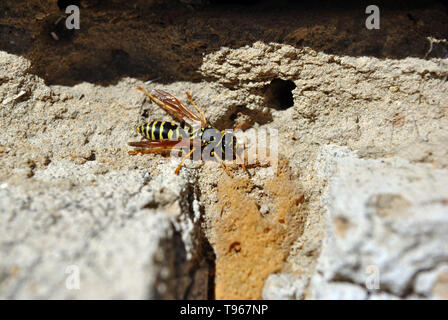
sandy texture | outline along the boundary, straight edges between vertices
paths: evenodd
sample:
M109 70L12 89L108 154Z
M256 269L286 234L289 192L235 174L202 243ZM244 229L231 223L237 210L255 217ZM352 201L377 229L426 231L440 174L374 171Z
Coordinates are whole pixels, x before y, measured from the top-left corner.
M280 272L288 255L291 244L296 240L297 236L301 236L306 219L306 209L303 205L304 199L300 189L296 185L284 163L277 176L261 185L253 184L248 178L234 181L226 177L218 183L218 209L220 214L215 217L212 225L213 235L212 245L215 245L217 255L216 264L215 293L217 299L259 299L266 279L270 274Z
M248 5L230 5L169 1L81 1L81 29L69 32L54 24L61 12L55 1L36 0L23 3L7 0L0 5L0 261L0 298L129 298L374 299L447 298L447 287L448 147L448 113L447 6L439 3L400 8L381 4L381 30L366 30L364 8L355 3L339 9L326 5L280 7L264 1ZM128 142L141 140L134 127L150 120L173 120L158 107L148 102L137 86L168 91L186 103L185 91L190 91L212 125L221 130L239 125L244 129L278 129L279 167L276 175L266 163L251 164L245 174L238 165L228 165L234 179L229 179L218 163L186 161L179 177L173 173L179 161L159 154L128 156ZM73 289L73 275L79 270L79 289ZM56 41L49 34L56 31L60 39Z

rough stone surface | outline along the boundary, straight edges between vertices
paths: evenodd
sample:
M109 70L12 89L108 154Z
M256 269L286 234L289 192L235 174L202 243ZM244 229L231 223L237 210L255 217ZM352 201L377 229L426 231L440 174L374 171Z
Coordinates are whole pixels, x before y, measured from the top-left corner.
M266 279L262 294L263 299L272 300L292 300L303 299L305 296L305 291L308 284L307 278L298 276L288 273L276 273L272 274Z
M446 5L439 3L382 10L381 30L365 30L365 9L351 3L343 10L312 5L280 8L264 1L248 6L210 4L200 1L82 1L81 29L64 34L54 23L61 13L56 1L45 0L21 2L6 0L0 6L0 241L0 298L142 298L389 299L447 299L448 80ZM129 156L127 142L141 140L134 127L150 120L173 120L159 108L149 103L136 87L166 90L185 102L185 91L189 91L215 128L278 129L278 172L262 162L249 165L245 174L238 165L228 164L231 180L216 162L194 162L187 159L179 177L172 173L180 161L157 154ZM76 269L80 276L80 290L70 290L75 284ZM55 41L49 32L58 32L61 40Z
M0 254L2 258L0 290L4 298L109 298L119 299L166 298L186 298L191 290L191 274L198 272L206 273L202 288L190 298L207 298L207 269L198 264L198 221L200 217L189 182L167 171L166 175L153 177L143 170L135 170L131 172L113 171L98 176L90 172L92 166L90 162L82 165L67 162L51 163L45 170L37 170L34 175L35 180L23 185L2 183L0 191L2 206L0 211L2 242ZM74 279L79 275L79 287ZM150 185L162 186L155 188Z
M314 275L308 281L286 274L272 275L266 283L263 293L264 298L274 298L289 299L304 297L311 299L349 299L446 298L446 262L448 258L448 200L448 169L435 169L429 164L410 164L407 160L396 158L372 159L361 159L346 148L328 146L323 147L316 162L316 171L326 184L321 199L325 211L326 232Z
M421 272L416 278L414 288L416 293L423 296L432 297L438 299L448 299L448 264L443 264L435 268Z
M335 293L322 288L324 284L339 284L357 285L364 293L381 291L405 298L414 293L419 293L426 297L434 297L431 293L435 280L429 281L427 273L432 270L437 271L433 278L444 272L440 268L448 259L448 177L448 169L436 169L424 164L411 164L405 160L396 158L367 160L361 159L344 149L329 147L324 148L316 164L318 172L328 184L322 197L323 204L327 211L327 230L316 272L311 281L311 296L318 298L333 298Z

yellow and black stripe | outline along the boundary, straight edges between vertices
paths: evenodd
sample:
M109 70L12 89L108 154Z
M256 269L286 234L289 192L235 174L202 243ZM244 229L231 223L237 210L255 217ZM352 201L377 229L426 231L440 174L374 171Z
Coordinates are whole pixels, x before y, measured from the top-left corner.
M163 121L153 121L145 124L141 125L136 128L138 132L146 138L150 140L164 140L171 139L175 140L181 137L187 138L188 136L182 127L176 123Z

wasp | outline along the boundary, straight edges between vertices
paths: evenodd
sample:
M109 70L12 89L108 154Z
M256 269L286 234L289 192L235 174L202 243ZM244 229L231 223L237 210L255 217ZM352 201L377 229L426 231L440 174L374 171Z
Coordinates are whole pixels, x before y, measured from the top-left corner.
M226 154L228 147L232 154L232 159L237 158L242 166L244 172L246 170L245 166L239 155L236 138L233 133L226 130L219 131L211 126L207 121L203 111L195 104L190 93L186 91L186 95L189 101L200 115L194 113L186 107L175 97L169 93L162 90L153 90L151 93L141 87L136 88L144 93L154 102L174 118L178 120L180 124L174 122L162 121L153 121L137 126L136 129L146 140L137 142L128 142L129 145L138 149L129 151L130 155L154 153L162 152L170 150L189 150L181 160L175 171L176 176L180 172L183 162L193 154L198 149L202 150L207 146L215 148L210 152L210 156L218 161L229 176L231 176L222 159L222 154ZM190 127L189 131L185 130L185 123ZM216 132L220 134L216 140ZM200 125L194 126L195 123ZM214 152L217 150L221 152Z

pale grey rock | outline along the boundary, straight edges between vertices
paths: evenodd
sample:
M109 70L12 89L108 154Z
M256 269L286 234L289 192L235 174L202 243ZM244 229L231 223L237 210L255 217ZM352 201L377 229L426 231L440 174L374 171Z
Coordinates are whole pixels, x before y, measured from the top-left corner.
M295 275L286 273L280 273L278 274L272 274L266 279L262 294L262 298L268 300L292 300L303 299L305 294L305 290L308 284L307 278L299 275Z
M391 294L386 293L384 292L380 292L378 293L371 293L369 296L369 300L400 300L400 298ZM407 298L410 299L410 297Z
M2 184L0 190L0 297L8 299L104 299L185 298L207 298L207 271L198 250L201 240L198 225L200 214L195 194L187 177L180 177L173 174L172 170L166 170L163 175L152 177L145 170L124 171L111 171L103 175L95 175L88 171L93 166L90 161L83 165L76 165L70 162L51 163L45 170L37 170L29 184ZM193 284L191 274L203 277L202 281ZM189 294L195 289L195 297Z
M314 296L313 297L314 299L329 300L363 300L367 298L367 293L364 289L359 286L350 283L334 282L322 282L313 292Z
M415 282L414 291L421 296L430 298L435 299L448 299L448 264L443 264L432 270L428 271L421 272L416 278Z
M434 269L448 260L448 170L434 169L429 165L411 164L403 159L395 158L368 160L360 159L346 148L328 146L323 148L316 164L316 172L329 183L322 196L322 204L326 209L327 229L316 271L311 280L311 298L319 298L323 286L341 281L353 283L367 292L377 293L382 291L404 298L412 295L415 279L421 272Z

